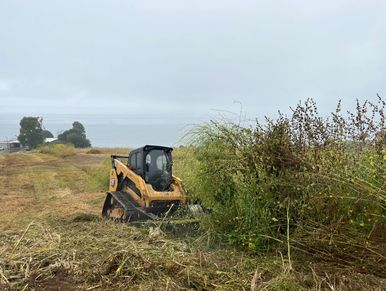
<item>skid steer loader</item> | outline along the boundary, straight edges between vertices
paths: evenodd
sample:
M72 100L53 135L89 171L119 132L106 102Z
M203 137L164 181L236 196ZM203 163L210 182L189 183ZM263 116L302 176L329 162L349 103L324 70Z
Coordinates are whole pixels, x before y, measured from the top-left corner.
M196 220L202 215L203 211L202 207L198 204L190 204L189 197L183 187L181 180L172 174L172 148L154 145L148 145L131 151L128 156L111 155L112 167L110 173L110 183L102 211L102 216L119 222L142 223L157 220L176 220L175 215L179 218L184 217L181 221L188 219Z

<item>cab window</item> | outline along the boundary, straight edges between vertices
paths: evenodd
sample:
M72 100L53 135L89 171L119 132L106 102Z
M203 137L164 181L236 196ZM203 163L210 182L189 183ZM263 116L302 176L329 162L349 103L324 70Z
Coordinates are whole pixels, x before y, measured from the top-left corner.
M160 170L166 171L167 169L167 160L165 155L161 155L157 157L156 162L157 169Z
M138 170L142 170L143 166L142 168L142 152L137 152L135 155L136 164L135 168Z
M133 154L130 159L130 165L132 168L136 168L136 154Z

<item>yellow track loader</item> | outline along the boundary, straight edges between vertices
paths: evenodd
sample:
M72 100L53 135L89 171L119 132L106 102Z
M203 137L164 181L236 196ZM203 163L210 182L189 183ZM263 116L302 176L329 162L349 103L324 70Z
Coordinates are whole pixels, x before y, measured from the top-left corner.
M109 190L107 193L102 212L103 217L110 218L116 221L138 223L153 220L172 218L175 213L184 214L193 217L200 217L203 211L199 204L190 204L188 196L183 187L181 180L172 174L172 148L162 146L150 145L145 146L131 151L128 156L111 155L112 167L110 173L110 179Z

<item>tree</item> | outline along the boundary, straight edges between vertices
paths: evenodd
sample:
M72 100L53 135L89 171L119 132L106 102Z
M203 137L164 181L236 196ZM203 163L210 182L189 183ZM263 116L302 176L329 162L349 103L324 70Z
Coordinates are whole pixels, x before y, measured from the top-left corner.
M53 138L54 137L52 133L51 132L47 130L43 130L43 135L44 139L49 138Z
M89 140L84 137L83 136L73 132L74 133L70 133L67 137L67 142L72 143L75 147L80 148L89 147L91 146Z
M74 145L74 146L78 148L91 147L90 141L87 139L85 129L83 125L79 122L75 121L72 125L73 127L70 129L65 131L59 135L58 136L58 140L66 143L70 143Z
M28 149L33 149L37 147L38 145L43 143L44 139L44 133L42 127L42 118L40 117L23 117L20 122L20 135L19 133L18 139L22 146L30 148Z
M76 121L72 124L73 126L73 130L78 132L82 134L85 134L85 129L84 127L80 122Z

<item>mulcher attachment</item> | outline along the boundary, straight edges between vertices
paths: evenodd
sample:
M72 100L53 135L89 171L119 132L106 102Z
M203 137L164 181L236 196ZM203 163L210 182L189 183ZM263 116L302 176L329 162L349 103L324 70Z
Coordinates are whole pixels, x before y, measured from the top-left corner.
M123 192L117 191L119 192L107 192L106 200L103 207L102 214L103 217L110 218L116 221L124 222L128 222L152 220L156 219L159 217L151 213L148 213L138 206L136 204L131 198L130 196Z
M134 201L131 198L127 193L118 191L116 192L107 192L107 193L102 212L102 216L113 220L117 222L128 222L132 224L150 224L158 222L168 224L178 224L197 223L202 215L203 211L202 207L198 204L179 206L171 206L167 212L157 215L147 212ZM177 209L172 209L174 207Z

